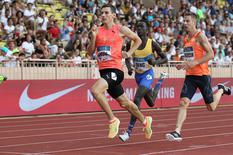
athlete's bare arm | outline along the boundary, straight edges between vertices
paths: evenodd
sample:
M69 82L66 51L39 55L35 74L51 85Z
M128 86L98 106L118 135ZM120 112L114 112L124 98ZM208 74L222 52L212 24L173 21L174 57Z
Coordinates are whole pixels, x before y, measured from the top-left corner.
M168 60L166 55L162 50L160 46L157 42L153 41L152 42L152 48L153 52L156 52L159 56L160 58L156 60L154 65L157 65L167 63Z
M91 39L89 44L87 48L88 54L90 56L92 56L95 50L95 46L96 38L98 31L98 27L96 25L93 25L92 29L91 27Z
M125 58L125 63L128 70L128 74L131 75L132 75L133 71L133 64L131 63L132 59L132 57L127 57L129 58ZM128 51L129 50L131 45L131 41L129 41L128 43L127 41L126 47L126 51Z
M204 49L206 51L206 55L202 58L196 61L198 61L198 64L201 64L206 62L214 58L214 53L212 48L206 36L204 35L206 34L201 33L198 38L198 40L200 44Z
M129 52L123 52L123 57L126 58L130 57L133 53L138 48L142 42L138 35L132 31L127 27L126 26L122 26L120 30L120 32L123 36L127 37L133 41L133 43L131 47L128 51Z

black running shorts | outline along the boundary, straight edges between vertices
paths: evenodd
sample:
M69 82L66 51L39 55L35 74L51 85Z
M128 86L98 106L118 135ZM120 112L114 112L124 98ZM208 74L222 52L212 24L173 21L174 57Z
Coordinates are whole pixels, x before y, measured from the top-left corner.
M124 90L121 84L124 78L124 72L120 70L116 69L102 69L104 70L100 70L100 76L107 81L108 85L108 89L107 91L110 95L112 97L115 99L122 95L123 93L124 95Z
M197 89L198 87L203 97L206 104L209 104L213 102L214 101L213 96L213 92L211 86L211 77L206 75L201 76L197 76L189 75L185 77L184 85L183 86L180 97L182 98L185 97L189 98L191 100L195 93Z

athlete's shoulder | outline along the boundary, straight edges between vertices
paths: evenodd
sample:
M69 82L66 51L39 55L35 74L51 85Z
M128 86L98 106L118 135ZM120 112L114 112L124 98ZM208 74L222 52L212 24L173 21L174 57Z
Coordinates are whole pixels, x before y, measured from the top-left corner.
M196 38L197 38L200 43L202 43L208 41L208 39L204 32L200 31Z
M199 30L197 37L200 38L207 38L204 32L200 31Z
M151 42L152 47L156 47L155 46L159 45L155 39L153 38L148 38L148 41L152 41Z
M123 25L119 24L117 25L120 31L127 31L129 28Z
M112 27L110 28L113 29L119 29L123 26L119 23L113 23Z
M121 28L123 25L119 23L116 23L115 26Z
M122 37L126 37L124 36L128 37L132 35L133 35L134 32L131 30L129 30L131 29L123 25L119 28L121 29L119 30Z
M149 38L148 36L147 41L155 41L155 39L153 38Z
M151 41L153 43L151 44L156 43L157 43L155 39L153 38L148 38L147 42L148 41Z
M100 26L99 25L98 30L102 30L105 29L104 26Z

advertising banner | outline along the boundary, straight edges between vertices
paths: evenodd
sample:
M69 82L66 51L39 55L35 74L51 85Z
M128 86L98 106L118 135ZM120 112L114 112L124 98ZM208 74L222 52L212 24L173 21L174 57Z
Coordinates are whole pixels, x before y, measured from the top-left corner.
M48 114L63 113L82 112L101 111L100 107L93 97L90 90L92 86L96 80L8 80L0 85L0 99L1 97L0 106L1 104L0 112L0 116L10 116L29 115ZM155 102L155 108L170 107L177 107L179 104L179 100L180 92L182 88L184 79L180 78L168 78L170 79L165 79L159 92L157 100ZM136 92L137 86L133 79L127 79L123 81L123 86L128 97L129 97L132 101ZM212 88L214 92L217 92L217 83L223 83L230 87L233 92L233 79L229 78L217 78L212 80ZM204 105L204 100L203 102L202 96L198 90L192 100L192 106L199 105ZM110 97L106 92L105 94L113 110L122 110L122 109L115 100ZM229 96L224 95L221 100L221 104L228 104L233 103L233 95ZM149 108L144 100L142 100L141 108ZM155 83L157 82L155 79Z

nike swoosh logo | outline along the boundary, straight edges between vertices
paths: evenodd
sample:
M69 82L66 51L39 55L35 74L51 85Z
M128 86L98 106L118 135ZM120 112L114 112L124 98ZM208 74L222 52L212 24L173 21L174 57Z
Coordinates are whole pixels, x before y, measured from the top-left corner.
M19 104L21 110L29 112L37 109L51 102L76 89L86 84L84 82L83 84L77 85L73 87L60 91L57 92L46 96L35 99L31 99L28 95L28 89L30 85L29 83L26 88L24 90L20 97Z
M191 103L197 102L201 100L203 98L201 92L197 92L199 93L195 93L191 101ZM212 87L213 92L215 92L218 88L217 84L216 86ZM229 81L222 84L226 85L225 84L229 83Z

